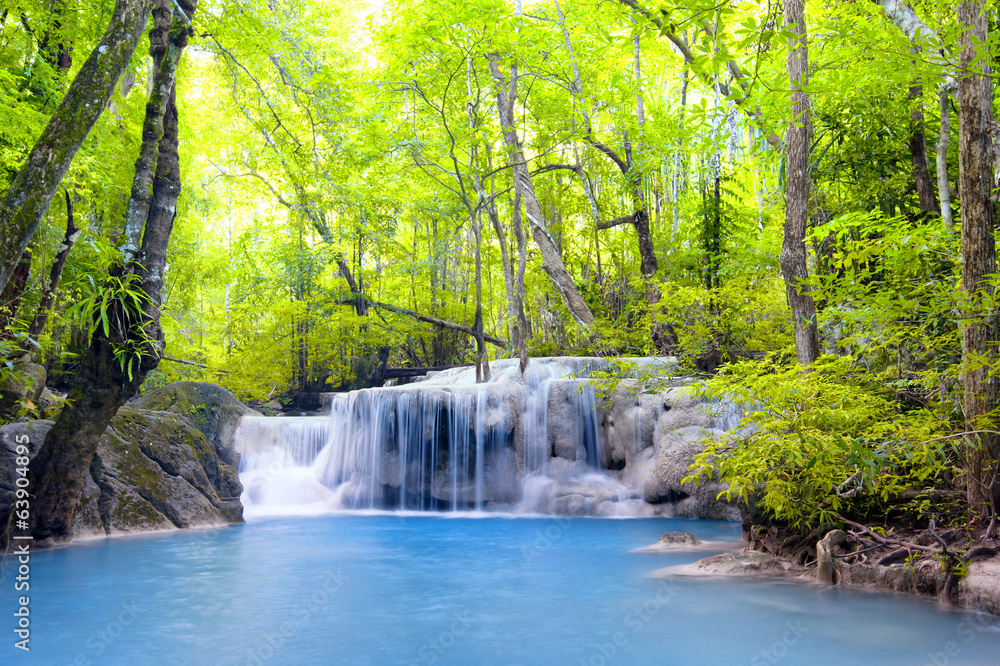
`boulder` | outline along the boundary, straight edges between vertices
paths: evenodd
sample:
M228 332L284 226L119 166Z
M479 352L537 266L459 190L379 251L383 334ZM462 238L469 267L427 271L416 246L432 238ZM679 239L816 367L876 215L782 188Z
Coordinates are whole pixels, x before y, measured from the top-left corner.
M200 431L213 446L220 460L234 468L239 470L239 454L233 449L233 437L240 419L246 415L260 416L261 414L243 404L229 391L215 384L204 382L181 381L156 389L128 404L132 409L163 411L183 416Z
M689 533L675 531L671 531L661 535L658 540L658 544L670 546L689 546L698 545L703 542L693 535Z
M78 538L236 523L242 522L242 506L238 500L242 490L236 468L220 459L214 444L187 417L167 411L155 411L128 406L121 408L102 438L85 478L85 486L74 520L74 535ZM8 506L13 502L18 463L15 447L20 443L29 447L29 458L36 454L53 422L39 420L0 426L0 506ZM203 419L202 425L219 439L224 425L210 426L209 419ZM205 415L204 411L195 409L193 415Z
M788 570L782 561L770 554L752 550L740 550L712 556L705 558L685 567L685 571L702 575L738 576L756 575L761 576L770 576L786 574Z
M642 490L644 500L652 504L673 503L675 516L720 520L740 520L740 513L737 507L717 497L726 488L714 480L707 479L698 484L682 482L695 458L703 449L703 440L710 434L721 434L721 432L693 425L672 430L662 428L664 419L657 423L657 448L642 475L643 481Z

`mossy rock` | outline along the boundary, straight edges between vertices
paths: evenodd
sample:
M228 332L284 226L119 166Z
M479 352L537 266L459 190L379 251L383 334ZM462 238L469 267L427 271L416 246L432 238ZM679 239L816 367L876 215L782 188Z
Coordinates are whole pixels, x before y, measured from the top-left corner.
M81 537L161 530L242 522L242 507L238 499L242 491L236 469L219 460L214 447L189 420L175 413L126 407L120 410L101 439L87 474L86 485L74 518L74 535ZM0 507L12 503L16 469L16 444L27 435L31 457L37 452L54 422L41 420L0 426Z
M229 391L215 384L204 382L181 381L156 389L129 404L129 408L168 412L182 416L201 431L214 448L219 459L238 470L239 456L233 449L233 437L240 419L244 415L260 416L261 414L243 404Z

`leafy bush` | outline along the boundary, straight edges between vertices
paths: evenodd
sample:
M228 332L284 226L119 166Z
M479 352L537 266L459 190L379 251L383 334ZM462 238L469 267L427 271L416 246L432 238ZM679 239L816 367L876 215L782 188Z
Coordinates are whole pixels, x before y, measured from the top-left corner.
M852 357L823 356L806 373L801 366L783 364L774 360L747 360L732 364L698 388L709 399L734 402L746 409L738 434L709 438L705 451L696 458L689 479L697 481L715 474L728 486L727 497L754 503L794 527L807 528L832 525L839 515L885 516L887 511L918 497L910 491L931 488L949 477L954 450L945 424L926 408L902 410L890 390L868 379L866 370Z

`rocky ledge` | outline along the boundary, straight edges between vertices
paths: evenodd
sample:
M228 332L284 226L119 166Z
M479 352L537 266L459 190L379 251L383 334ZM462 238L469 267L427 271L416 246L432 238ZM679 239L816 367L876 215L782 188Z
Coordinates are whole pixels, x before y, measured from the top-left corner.
M683 576L738 576L760 578L780 578L814 584L852 586L936 597L944 603L1000 615L1000 559L995 546L982 542L960 544L966 555L962 558L968 567L965 576L950 576L937 558L899 550L874 548L852 550L845 546L844 532L833 530L816 545L816 560L803 564L791 558L745 548L707 557L690 564L668 567L653 572L656 577ZM673 545L660 543L650 547L661 551L686 547L684 543L673 538Z
M155 390L119 410L100 442L86 478L86 487L74 520L75 538L97 537L151 531L241 523L243 508L239 499L243 489L238 476L239 456L232 449L232 437L239 419L245 414L256 414L223 388L210 383L180 382ZM15 447L27 439L33 457L54 422L39 420L0 426L0 507L12 503L15 477Z

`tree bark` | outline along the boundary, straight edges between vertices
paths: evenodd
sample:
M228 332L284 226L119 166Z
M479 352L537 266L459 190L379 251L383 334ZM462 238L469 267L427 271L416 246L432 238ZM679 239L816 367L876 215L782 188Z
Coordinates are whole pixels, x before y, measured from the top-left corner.
M10 279L0 293L0 339L15 337L11 328L15 323L21 300L27 286L32 260L32 252L31 247L27 247L22 254Z
M543 213L534 190L519 137L513 124L513 110L517 95L517 78L516 67L512 66L509 91L505 91L506 82L496 58L490 58L490 72L496 81L499 119L510 154L515 191L522 195L531 233L543 257L543 268L562 297L570 313L579 324L587 327L594 322L594 315L579 292L572 277L566 269L555 243L547 230Z
M793 317L797 362L808 367L819 355L818 334L815 305L809 289L804 282L808 277L806 245L804 240L807 226L810 179L808 168L808 155L811 132L811 122L808 97L803 89L808 81L807 29L805 21L804 0L784 0L785 25L788 30L795 34L796 38L789 38L789 52L787 63L791 94L792 119L788 128L786 147L786 210L783 245L779 259L786 286L786 290Z
M115 86L129 62L144 29L152 7L152 0L117 0L109 25L102 38L73 81L60 104L12 182L0 206L0 289L7 284L20 258L48 208L53 196L78 149L105 107Z
M527 349L527 341L529 333L524 307L525 288L524 281L526 269L527 255L526 240L523 232L521 212L521 197L519 193L515 193L514 205L512 217L512 225L518 248L518 264L515 282L515 295L517 307L517 339L516 346L519 358L519 369L523 376L529 361Z
M936 166L937 184L942 218L949 229L953 229L954 223L951 205L951 196L949 182L947 157L950 139L950 112L949 93L947 87L942 84L939 91L939 103L941 116L936 158Z
M68 190L65 190L65 197L67 212L67 226L63 241L51 268L48 282L28 331L29 337L36 338L44 331L58 288L63 270L70 252L78 237L80 232L76 227L74 221L74 211L72 198Z
M134 320L118 300L112 301L119 323L111 326L109 334L98 328L71 384L67 403L30 465L29 472L34 497L29 531L41 546L72 539L74 513L84 488L86 473L101 438L119 407L135 394L148 372L156 367L163 352L164 335L158 320L167 247L173 224L180 187L178 148L178 119L174 94L171 89L163 118L150 204L136 263L121 268L125 271L134 271L148 299L142 306L142 319ZM169 40L168 48L184 49L189 36L187 23L176 22L171 31L171 15L158 12L154 19L155 30L150 33L152 54ZM153 91L163 84L162 76L173 80L174 73L158 67ZM187 15L194 14L195 1L182 0L181 5ZM124 352L135 365L121 363L120 355ZM147 114L157 112L147 106Z
M993 151L991 131L993 119L989 69L985 58L977 62L977 43L987 40L987 0L966 0L958 5L958 21L966 30L960 41L960 65L965 74L960 78L958 87L962 257L962 286L971 299L973 311L982 316L969 320L963 330L963 358L965 365L963 378L966 431L996 430L988 415L997 405L997 381L989 378L987 363L995 359L997 335L997 314L981 308L980 301L992 295L987 277L996 272L994 225L996 221L995 205L991 198L993 183ZM970 444L967 451L968 481L967 491L971 511L982 517L995 517L1000 507L1000 483L997 478L997 461L1000 457L1000 438L993 434L981 434L976 445Z
M917 82L909 88L908 98L913 106L911 113L911 122L909 142L914 178L918 195L919 205L922 212L929 215L937 214L939 209L934 186L932 182L928 166L926 140L924 126L924 116L922 99L923 93L923 86Z
M142 141L135 168L130 198L127 206L122 251L126 263L132 260L139 250L153 195L152 184L157 167L160 138L164 128L164 116L172 99L177 66L182 50L166 38L170 27L170 19L174 10L172 0L154 0L154 26L150 35L151 44L150 53L157 70L147 103L142 132ZM164 34L157 35L158 30Z

